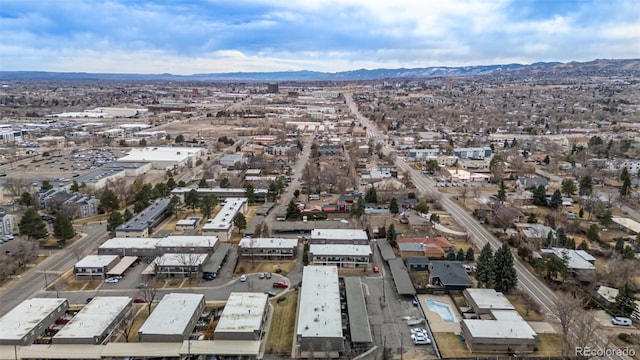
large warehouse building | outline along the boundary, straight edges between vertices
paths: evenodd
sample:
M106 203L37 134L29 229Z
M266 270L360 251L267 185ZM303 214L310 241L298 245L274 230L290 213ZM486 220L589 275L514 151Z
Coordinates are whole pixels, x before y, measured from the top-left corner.
M206 149L195 147L147 147L140 149L134 148L124 157L117 160L121 162L147 162L151 163L153 168L162 170L180 168L187 166L194 166L197 160L206 154Z
M187 339L195 327L196 323L205 307L205 302L204 295L200 294L184 293L171 293L164 296L154 310L141 327L138 332L140 341L145 342L181 342Z
M59 318L63 316L69 305L67 299L59 298L34 298L24 301L0 318L0 345L29 345Z
M108 297L95 297L86 305L53 337L52 342L55 344L91 344L98 345L103 343L108 336L109 336L131 308L132 298L120 296L112 296Z
M312 265L304 267L301 291L300 290L297 324L297 340L300 350L300 356L305 358L316 357L320 355L335 358L339 357L344 348L339 287L338 269L334 266L322 266Z

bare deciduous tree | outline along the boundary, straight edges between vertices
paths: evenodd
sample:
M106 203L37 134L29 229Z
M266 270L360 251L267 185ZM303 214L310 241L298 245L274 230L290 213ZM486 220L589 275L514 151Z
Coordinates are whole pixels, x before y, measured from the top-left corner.
M129 338L133 331L133 326L135 322L136 315L133 309L129 309L121 321L116 328L116 331L124 337L126 342L129 342Z
M145 301L147 304L148 309L148 313L151 314L151 311L152 305L156 298L158 294L157 279L154 278L153 281L149 282L147 287L143 289L142 290L142 296Z
M559 320L562 330L563 343L567 345L569 335L572 328L583 307L583 302L581 298L568 295L559 295L557 301L556 301L552 310L554 314Z

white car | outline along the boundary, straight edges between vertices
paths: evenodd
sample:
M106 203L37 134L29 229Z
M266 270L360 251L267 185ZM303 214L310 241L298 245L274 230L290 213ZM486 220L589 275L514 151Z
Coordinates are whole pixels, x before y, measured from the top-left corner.
M427 345L431 344L431 340L427 338L415 338L417 339L412 339L412 341L414 344L415 345Z
M616 317L612 318L612 323L613 325L622 326L631 326L632 324L632 322L630 318L624 317Z
M115 277L111 277L106 279L105 278L105 283L117 283L119 282L119 278Z
M428 335L427 330L423 328L413 328L410 330L412 335L421 336L427 337Z
M240 278L240 282L245 282L247 280L247 276L246 275L242 275Z

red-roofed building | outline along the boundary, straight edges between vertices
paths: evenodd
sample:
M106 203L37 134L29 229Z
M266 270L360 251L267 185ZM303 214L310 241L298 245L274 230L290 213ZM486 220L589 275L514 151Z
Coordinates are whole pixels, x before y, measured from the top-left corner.
M408 256L419 256L423 255L431 259L440 259L444 258L446 254L453 246L443 237L437 237L431 238L421 237L415 238L401 237L396 240L401 251L401 256L404 258ZM421 244L421 246L401 245L402 244Z

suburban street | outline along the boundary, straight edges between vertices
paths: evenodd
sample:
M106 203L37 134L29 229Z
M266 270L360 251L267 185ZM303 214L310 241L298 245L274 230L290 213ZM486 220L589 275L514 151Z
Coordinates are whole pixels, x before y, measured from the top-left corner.
M517 273L520 287L533 297L541 306L547 318L556 320L553 310L558 299L555 293L527 269L518 257L514 257L514 263ZM495 252L502 245L500 241L459 205L446 196L442 196L443 207L467 232L478 248L482 248L485 244L489 243ZM410 175L415 186L422 192L427 193L436 192L434 181L426 177L419 171L414 169L405 161L399 157L395 157L395 165ZM363 126L367 126L369 136L377 139L381 138L376 126L359 112L351 94L344 93L348 107L357 119ZM599 345L615 349L615 345L609 343L604 336L598 334ZM382 152L386 155L394 150L385 143ZM626 358L622 356L609 356L614 359Z

